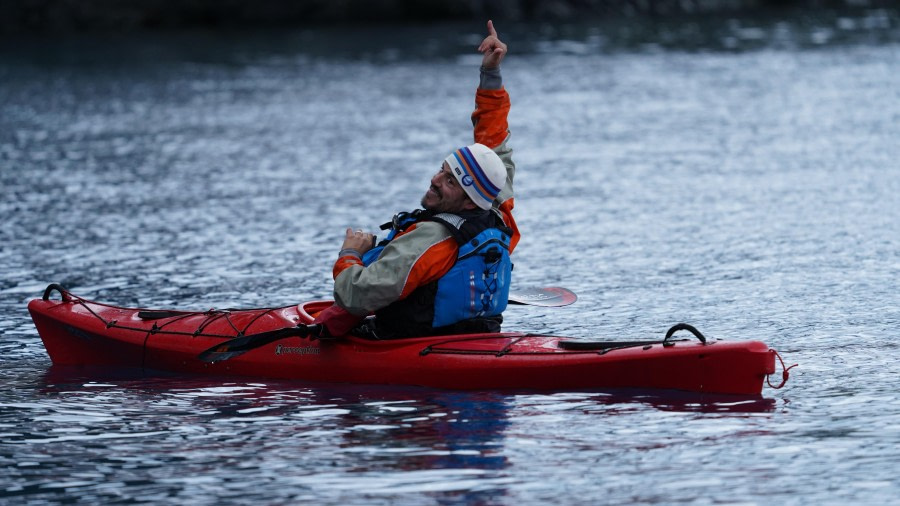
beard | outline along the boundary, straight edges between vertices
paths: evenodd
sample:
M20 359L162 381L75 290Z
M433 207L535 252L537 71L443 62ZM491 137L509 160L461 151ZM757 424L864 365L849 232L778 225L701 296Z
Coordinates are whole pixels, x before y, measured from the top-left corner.
M437 202L434 204L428 204L429 197L427 192L421 199L420 204L422 208L431 211L438 211L439 205L441 201L442 197L440 191L433 187L428 188L437 196Z
M433 211L439 211L438 207L440 207L438 205L434 204L429 204L426 197L425 198L424 196L420 202L421 207L426 210Z

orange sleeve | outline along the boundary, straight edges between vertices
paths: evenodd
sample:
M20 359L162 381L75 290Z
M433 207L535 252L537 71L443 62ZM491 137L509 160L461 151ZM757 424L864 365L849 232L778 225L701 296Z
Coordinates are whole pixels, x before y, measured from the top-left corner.
M472 120L474 128L474 136L475 142L483 144L492 149L500 145L508 135L508 126L507 117L510 110L510 100L507 91L503 88L495 90L478 89L476 93L476 108L472 114Z
M414 264L404 285L399 299L404 299L419 287L426 285L439 279L451 269L455 263L458 255L458 245L454 239L449 238L430 247Z
M510 241L510 245L509 252L512 253L520 239L520 234L515 220L512 214L512 210L514 206L514 198L509 198L500 205L498 209L501 213L504 223L513 231Z
M351 255L348 255L338 258L333 267L333 279L336 279L341 272L350 267L354 265L358 265L362 266L363 264L362 260L355 256Z

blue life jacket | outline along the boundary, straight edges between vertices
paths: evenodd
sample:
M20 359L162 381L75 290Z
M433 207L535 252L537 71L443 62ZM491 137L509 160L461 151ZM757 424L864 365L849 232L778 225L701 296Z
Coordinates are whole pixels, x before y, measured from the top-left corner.
M434 221L445 226L460 246L457 259L452 268L435 282L418 288L405 299L399 300L376 312L376 326L379 337L406 337L453 333L499 331L500 315L506 309L511 278L512 265L509 252L512 232L503 222L497 211L479 211L458 215L447 213L436 214L420 210L412 213L400 213L382 229L391 228L388 236L362 258L365 266L376 260L385 246L398 234L414 223L425 221Z

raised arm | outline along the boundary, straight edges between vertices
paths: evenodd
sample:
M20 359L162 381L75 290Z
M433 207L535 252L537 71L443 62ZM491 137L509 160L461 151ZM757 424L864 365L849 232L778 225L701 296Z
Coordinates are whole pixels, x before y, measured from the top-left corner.
M472 115L475 141L491 148L502 160L507 170L507 178L505 186L495 200L495 205L504 214L504 221L515 231L511 244L513 248L518 241L519 235L511 213L514 205L513 183L515 172L515 165L512 159L512 150L509 144L509 128L507 119L510 109L510 98L503 86L500 64L507 52L507 45L500 40L492 21L487 21L487 35L477 49L483 54L479 87L476 94L476 108Z

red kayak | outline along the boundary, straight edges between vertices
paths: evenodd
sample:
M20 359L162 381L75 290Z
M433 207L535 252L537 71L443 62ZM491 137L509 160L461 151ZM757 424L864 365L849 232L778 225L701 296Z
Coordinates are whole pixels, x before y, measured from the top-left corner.
M688 325L675 326L664 341L589 341L555 336L508 332L501 333L436 336L390 340L375 340L351 336L326 339L279 338L232 359L210 363L197 357L203 352L239 337L271 334L311 322L317 313L331 305L331 301L317 301L279 308L205 311L201 312L124 308L83 299L53 284L40 299L32 300L27 306L52 362L57 365L123 367L213 375L236 375L330 382L414 385L447 389L508 389L567 390L623 388L673 389L698 392L759 395L767 376L775 372L775 352L759 341L732 342L706 339ZM698 339L674 339L673 330L691 330ZM60 292L61 301L49 298L53 290Z

